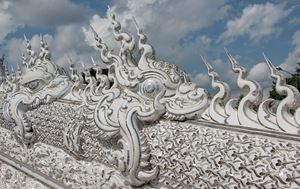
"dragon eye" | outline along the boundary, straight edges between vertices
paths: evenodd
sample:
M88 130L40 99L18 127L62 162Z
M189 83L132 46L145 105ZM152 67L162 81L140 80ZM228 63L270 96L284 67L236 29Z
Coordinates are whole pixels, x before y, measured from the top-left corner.
M154 98L161 90L163 86L162 85L160 81L156 79L148 79L144 81L141 88L141 92L145 95L150 98Z
M33 91L34 90L38 89L40 85L41 84L39 80L33 80L33 81L26 83L25 86L29 88L29 89Z
M33 81L27 84L27 85L31 90L35 90L33 89L37 88L38 84L38 81Z

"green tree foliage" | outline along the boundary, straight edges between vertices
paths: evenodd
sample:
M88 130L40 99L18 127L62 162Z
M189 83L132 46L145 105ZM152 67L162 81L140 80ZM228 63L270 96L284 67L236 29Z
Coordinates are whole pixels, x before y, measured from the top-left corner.
M298 90L299 92L300 90L300 62L298 62L297 65L295 73L289 76L291 77L287 78L286 79L286 83L290 85L295 86ZM273 82L272 89L269 93L270 98L272 98L276 100L281 100L286 96L278 94L276 91L275 86L275 82Z

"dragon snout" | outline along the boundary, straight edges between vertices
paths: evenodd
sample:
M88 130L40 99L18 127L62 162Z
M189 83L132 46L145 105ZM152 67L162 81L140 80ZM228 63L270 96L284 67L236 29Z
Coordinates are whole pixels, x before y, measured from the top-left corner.
M174 95L170 97L166 97L162 99L162 101L165 105L166 109L164 116L166 119L182 121L186 119L190 119L197 118L200 114L204 112L204 111L208 105L208 96L207 91L203 89L196 86L195 84L191 83L184 83L179 86L179 87Z

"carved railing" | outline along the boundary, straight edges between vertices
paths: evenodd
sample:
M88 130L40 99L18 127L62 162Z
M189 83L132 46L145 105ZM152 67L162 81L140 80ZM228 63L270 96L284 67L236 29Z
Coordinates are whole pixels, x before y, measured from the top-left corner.
M207 60L203 58L203 61L207 67L208 73L212 80L212 87L219 90L212 99L211 103L206 112L208 112L202 119L230 125L238 125L251 128L283 132L298 135L300 126L299 122L300 102L300 92L293 86L286 84L285 79L267 57L263 54L267 65L271 72L271 77L276 80L275 88L278 93L286 97L282 100L281 100L276 108L276 112L272 112L274 99L267 99L262 102L262 88L258 82L247 79L247 74L246 69L240 66L235 58L225 49L227 55L233 71L238 74L237 81L238 87L242 90L246 89L249 91L240 100L237 107L237 98L228 99L228 94L230 94L230 89L226 83L222 82L217 74ZM254 107L258 107L258 110L254 110Z
M138 38L137 42L132 35L124 32L112 11L108 11L108 17L110 21L115 40L120 43L120 52L114 55L95 30L91 27L101 59L107 67L102 70L92 57L93 67L87 68L83 62L83 72L79 74L73 61L69 57L70 71L69 75L64 72L62 68L52 62L47 43L42 37L39 55L33 51L29 40L25 36L26 50L23 56L23 67L11 72L5 67L5 78L0 87L0 94L3 99L3 117L1 126L6 128L2 133L10 133L11 138L6 136L2 146L6 145L6 154L0 154L0 160L13 166L19 163L8 161L9 157L16 158L9 141L19 142L18 149L34 149L29 154L34 158L39 158L37 144L48 149L47 144L52 146L50 152L55 154L61 150L71 155L72 163L60 160L70 168L61 167L61 171L52 167L56 175L66 174L68 178L62 179L57 178L59 182L49 180L48 185L54 187L58 183L63 183L67 186L78 187L85 181L91 187L97 178L101 178L97 186L129 188L133 186L150 187L189 188L210 188L217 187L224 188L271 187L280 188L299 187L298 175L299 156L298 151L300 138L298 129L300 125L300 94L296 88L286 84L284 78L264 54L265 60L271 72L271 76L276 80L276 89L279 94L286 95L273 113L273 99L262 100L262 89L258 82L247 79L247 72L225 48L233 71L238 74L237 85L242 90L247 89L247 94L240 100L230 97L230 86L221 80L207 59L202 57L212 81L212 87L219 90L210 100L206 91L190 81L186 73L173 64L156 60L153 47L147 43L147 38L134 19ZM83 162L82 168L90 162L103 166L103 173L93 173L91 177L84 177L79 180L70 179L74 176L71 166ZM49 164L41 165L35 160L26 160L22 163L40 167L43 174L50 175ZM26 166L22 168L14 166L34 178L37 172ZM45 183L46 175L35 179ZM79 174L85 174L80 170L75 170Z

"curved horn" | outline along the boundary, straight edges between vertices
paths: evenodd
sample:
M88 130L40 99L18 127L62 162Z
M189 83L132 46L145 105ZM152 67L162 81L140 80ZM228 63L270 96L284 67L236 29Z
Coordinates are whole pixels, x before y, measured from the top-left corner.
M112 62L112 57L111 57L109 52L108 47L105 43L103 43L101 38L99 36L95 30L92 26L91 24L90 27L94 35L94 39L96 40L96 45L98 49L99 47L100 52L100 56L102 60L105 64L111 64Z
M137 22L134 16L133 19L136 29L138 32L139 39L138 43L138 47L141 52L142 52L141 57L138 63L138 67L142 69L147 68L148 66L148 59L156 60L155 59L155 52L153 48L150 44L147 43L147 38L145 34L144 34L142 29L140 28L139 27Z

